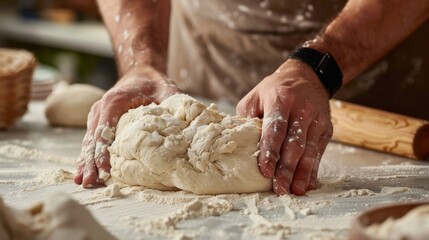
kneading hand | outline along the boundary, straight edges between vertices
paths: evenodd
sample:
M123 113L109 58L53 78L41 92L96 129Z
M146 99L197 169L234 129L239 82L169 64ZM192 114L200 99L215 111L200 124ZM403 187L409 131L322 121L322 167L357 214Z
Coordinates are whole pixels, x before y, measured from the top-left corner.
M127 72L118 83L103 96L102 99L94 104L88 116L87 127L87 131L82 143L82 150L79 158L77 161L77 172L73 180L78 184L83 184L84 187L92 187L98 184L102 184L110 177L110 156L107 148L113 143L115 128L121 116L130 109L135 108L141 105L146 105L154 102L158 103L167 97L175 93L179 92L179 89L163 74L150 67L133 69Z
M317 76L310 67L296 60L288 60L274 73L263 80L237 104L237 113L242 116L253 117L263 117L262 137L260 142L258 162L261 173L268 178L272 178L274 191L280 195L291 193L302 196L308 190L317 188L317 175L320 159L332 135L332 125L330 121L329 97L328 93L320 82Z

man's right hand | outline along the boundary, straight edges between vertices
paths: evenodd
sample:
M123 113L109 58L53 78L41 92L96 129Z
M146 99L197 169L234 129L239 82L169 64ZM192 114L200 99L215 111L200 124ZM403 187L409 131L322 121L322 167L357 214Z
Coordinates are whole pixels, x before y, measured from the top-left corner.
M74 178L75 183L80 184L84 187L88 188L103 184L110 177L110 156L107 148L113 143L115 128L121 116L130 109L149 104L153 102L159 103L164 99L180 91L166 76L153 68L149 67L137 67L128 71L115 86L108 91L99 101L94 104L88 116L87 125L87 131L82 143L82 150L79 158L77 161L77 172Z

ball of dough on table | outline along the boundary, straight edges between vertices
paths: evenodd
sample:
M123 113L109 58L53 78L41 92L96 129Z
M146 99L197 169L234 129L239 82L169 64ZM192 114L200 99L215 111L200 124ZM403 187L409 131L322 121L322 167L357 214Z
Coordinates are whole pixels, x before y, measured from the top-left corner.
M46 100L45 114L50 124L59 126L80 127L86 127L87 116L93 104L101 98L105 92L105 91L91 85L85 84L73 84L53 92Z
M374 237L374 239L385 240L399 240L403 239L416 240L427 240L429 237L429 204L424 204L414 208L407 213L403 216L395 219L391 217L387 218L384 222L380 223L376 223L369 226L365 230L368 236Z
M258 145L261 132L261 120L256 118L246 118L219 113L214 103L208 107L187 95L181 94L176 94L163 101L160 105L152 104L130 110L121 117L117 127L115 140L109 150L111 157L111 175L113 179L130 185L138 185L161 190L183 190L198 194L246 193L268 191L272 189L272 180L262 176L257 165Z

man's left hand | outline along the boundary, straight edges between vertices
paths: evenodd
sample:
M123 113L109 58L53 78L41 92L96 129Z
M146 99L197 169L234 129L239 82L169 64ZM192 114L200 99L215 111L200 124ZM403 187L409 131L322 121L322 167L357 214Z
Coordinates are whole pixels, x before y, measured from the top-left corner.
M263 117L263 123L258 162L261 173L268 178L272 178L274 191L279 195L290 193L303 196L308 190L317 189L317 176L319 164L322 155L332 136L333 130L330 119L329 94L319 80L317 76L309 66L296 60L289 59L276 72L264 79L237 104L237 113L242 116L253 117Z

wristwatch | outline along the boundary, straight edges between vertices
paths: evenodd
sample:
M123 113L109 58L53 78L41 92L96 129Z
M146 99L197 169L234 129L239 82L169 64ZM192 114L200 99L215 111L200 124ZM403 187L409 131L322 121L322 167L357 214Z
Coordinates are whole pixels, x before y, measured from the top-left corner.
M343 76L341 70L338 65L333 56L328 53L323 53L311 48L303 47L295 50L290 54L289 58L296 59L309 65L315 72L319 78L319 79L330 95L330 99L342 86L342 82Z

